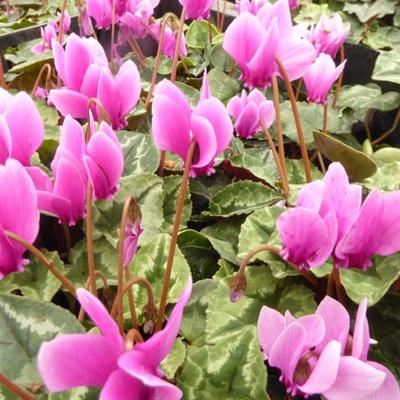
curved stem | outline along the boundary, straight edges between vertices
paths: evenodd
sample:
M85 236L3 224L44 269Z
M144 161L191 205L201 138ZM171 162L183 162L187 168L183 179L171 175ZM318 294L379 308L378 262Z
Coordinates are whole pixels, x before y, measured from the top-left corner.
M142 67L146 67L145 60L145 58L136 40L133 35L130 35L128 39L128 43L130 46L134 54L135 56L136 54L137 59L142 66Z
M108 112L103 105L97 98L93 97L88 100L87 107L90 112L92 105L96 105L98 108L98 112L99 116L98 117L99 121L104 121L108 124L111 125L111 118ZM89 117L87 121L90 121ZM90 137L87 137L88 141Z
M135 329L130 329L127 333L125 340L125 347L126 351L129 351L133 349L136 342L137 343L142 343L145 341L144 340L140 333L137 329L133 328Z
M12 393L16 395L19 398L23 400L35 400L35 397L31 395L13 382L8 378L4 375L0 373L0 384L2 385Z
M267 128L262 120L260 118L260 124L264 131L266 139L272 152L278 172L280 176L284 192L285 199L287 200L289 196L289 188L287 180L287 178L284 173L281 163L279 155L276 150L271 136Z
M332 104L332 107L335 107L340 95L340 90L342 86L343 81L344 71L342 71L337 82L334 96ZM340 49L340 64L344 62L345 58L344 48L343 44Z
M132 287L132 285L128 291L128 301L131 317L131 321L133 328L138 329L139 325L137 319L136 308L134 296L133 292ZM129 268L127 268L129 267L125 268L125 279L127 283L131 280Z
M181 217L183 210L188 182L190 169L192 162L194 150L196 146L196 142L193 138L189 147L185 162L184 172L182 178L180 190L177 202L175 217L173 228L166 269L164 276L162 292L161 296L158 316L155 331L159 331L161 328L166 305L167 297L175 252Z
M372 144L375 145L386 139L389 135L393 133L397 127L400 121L400 107L396 115L396 116L392 125L389 129L376 139L372 141Z
M183 6L179 23L179 27L176 42L172 66L172 70L170 79L173 84L176 80L177 69L179 57L179 53L181 44L181 41L184 25L186 10Z
M34 96L39 85L42 77L45 71L47 70L46 79L46 87L47 91L50 87L49 87L51 76L52 69L50 64L49 63L45 63L41 68L39 72L33 87L31 94Z
M5 235L9 238L20 244L22 246L34 256L55 276L63 285L69 292L75 296L76 289L72 282L61 273L57 269L51 261L47 259L47 258L40 250L30 243L18 235L12 232L5 230Z
M64 32L63 26L64 24L65 11L67 3L67 0L63 0L62 6L61 9L61 14L59 24L59 31L58 40L60 44L61 45L62 45Z
M304 137L304 135L301 123L300 116L298 111L296 99L294 94L293 89L286 71L283 65L279 59L276 59L276 62L279 68L280 73L283 77L290 101L295 121L298 137L301 152L303 160L306 178L307 182L312 182L312 177L310 163Z
M285 176L287 182L287 175L285 155L282 126L281 120L280 99L279 92L279 88L276 76L274 75L272 78L273 100L276 117L276 125L277 135L278 147L278 151L280 158L283 172Z

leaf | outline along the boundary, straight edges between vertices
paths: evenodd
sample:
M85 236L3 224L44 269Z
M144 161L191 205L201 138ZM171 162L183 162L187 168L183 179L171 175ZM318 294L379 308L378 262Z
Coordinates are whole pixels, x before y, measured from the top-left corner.
M400 173L400 162L384 163L380 162L378 165L377 172L373 175L365 180L364 186L371 190L375 188L388 192L398 190L400 187L399 179Z
M188 352L182 371L177 378L177 384L183 390L184 398L195 400L229 399L242 400L265 400L269 398L266 392L267 376L267 370L264 364L257 335L254 328L248 328L230 338L224 338L214 346L189 347Z
M167 358L162 361L161 366L161 370L165 373L165 377L170 380L174 379L175 375L177 371L181 366L184 362L186 353L186 349L185 345L182 340L183 339L178 337L172 349L168 355Z
M24 272L12 273L0 282L0 293L9 293L20 290L23 295L30 298L46 301L50 301L61 286L61 283L45 266L35 259L33 259L31 263L26 266ZM45 251L44 254L49 260L53 262L57 269L62 273L64 272L64 264L60 259L57 252L49 252Z
M67 311L55 305L19 296L1 294L0 299L0 372L20 386L26 389L29 385L41 383L41 379L36 366L36 358L40 345L45 341L50 341L60 334L85 332L83 328L74 316ZM7 397L4 388L0 385L0 397L4 396L11 399L16 397Z
M360 21L365 23L374 17L381 18L389 14L394 14L395 10L395 2L388 0L378 0L371 3L365 3L345 4L343 10L350 14L354 13Z
M286 166L288 178L288 181L292 184L298 185L302 185L307 182L305 174L304 164L303 160L293 159L286 159ZM311 169L313 180L320 179L323 175L320 170L315 167L314 164L311 164Z
M234 215L247 214L257 209L277 201L281 199L281 195L277 192L262 184L246 180L234 182L218 192L210 201L209 211L204 215L228 217Z
M216 97L223 102L227 101L239 93L240 89L240 85L238 81L230 77L218 68L214 68L209 72L208 77L210 89L213 96Z
M190 25L186 33L186 40L187 46L192 48L199 49L204 49L209 42L210 34L211 30L211 38L217 36L219 32L216 27L212 24L205 20L194 20Z
M360 303L366 296L368 299L368 305L371 306L375 304L383 297L390 287L393 282L400 276L400 254L386 257L375 257L374 266L365 271L361 271L357 269L340 269L340 275L342 283L348 295L355 303Z
M189 187L192 194L204 197L209 200L219 191L232 181L224 174L217 171L217 172L209 176L200 176L195 178L191 178Z
M163 232L171 233L173 227L175 216L178 198L181 186L182 177L178 175L179 176L170 176L163 178L164 201L163 206L164 220L163 224L161 228ZM192 207L189 190L186 190L186 194L185 199L183 210L180 222L180 230L184 229L191 215Z
M197 281L201 279L205 279L213 276L217 269L217 265L219 257L218 253L214 249L206 236L199 232L191 229L187 229L179 234L178 241L178 245L183 254L188 262L191 269L191 273L194 281Z
M245 221L243 217L238 216L222 221L218 222L208 227L204 228L201 232L203 234L209 239L215 250L219 253L221 257L235 264L239 265L239 261L237 258L238 237L240 232L241 224Z
M198 90L193 87L186 84L182 82L179 81L175 83L178 87L185 95L189 100L192 107L193 109L197 105L200 95L200 94L199 90Z
M213 47L210 53L210 60L214 67L218 68L223 71L227 73L229 73L231 69L234 62L234 60L227 54L223 48L221 43L221 45L217 45Z
M387 81L395 83L400 84L400 75L398 71L400 70L400 52L396 50L392 50L387 52L381 52L376 61L372 77L373 80L383 81Z
M373 175L377 170L377 166L373 159L364 153L353 148L330 136L321 132L314 132L314 140L316 148L327 158L332 161L339 161L345 169L351 181L360 181Z
M145 277L150 283L153 289L154 297L157 304L160 301L164 275L166 267L171 238L166 233L153 236L152 240L141 247L134 258L130 266L131 276L138 276ZM187 284L190 274L190 269L180 249L176 247L172 271L167 300L167 304L176 302ZM136 284L134 287L136 306L138 315L141 315L142 307L147 303L147 296L143 288L138 288Z
M117 134L124 153L124 167L123 176L147 172L152 173L158 169L159 165L159 152L153 143L152 137L149 135L128 131L119 131Z

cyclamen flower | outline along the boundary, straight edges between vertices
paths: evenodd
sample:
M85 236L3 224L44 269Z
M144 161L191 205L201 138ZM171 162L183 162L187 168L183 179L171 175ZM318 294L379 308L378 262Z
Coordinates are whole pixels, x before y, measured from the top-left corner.
M204 79L200 101L192 111L188 99L174 84L167 80L163 80L156 86L152 109L152 130L154 142L161 150L169 151L177 154L184 162L192 139L196 141L196 148L190 170L191 177L205 174L209 175L214 172L214 167L215 158L225 150L231 141L233 129L231 121L223 104L214 97L210 96L207 79Z
M289 5L291 9L295 9L299 6L298 1L299 0L289 0Z
M400 201L400 191L382 194L376 188L371 192L361 206L362 187L358 185L350 185L344 168L338 163L331 163L323 180L315 181L304 186L298 195L296 207L285 212L280 216L277 222L277 228L283 244L282 257L302 268L319 267L332 255L334 259L336 267L354 267L365 270L373 264L369 259L373 254L390 255L400 250L400 216L395 205Z
M327 97L330 90L335 81L338 79L342 72L346 63L346 60L337 67L335 67L335 63L329 54L321 53L313 64L309 68L303 76L308 96L307 100L313 102L321 104L326 104Z
M10 273L18 271L23 271L24 267L29 261L23 258L25 248L7 237L4 231L8 230L18 235L30 243L33 243L39 231L39 214L37 202L37 193L31 179L23 166L16 160L8 159L4 165L0 165L0 250L0 280Z
M125 234L124 250L123 265L128 267L130 263L135 255L137 251L138 243L140 236L143 232L143 228L141 224L141 218L138 218L132 223L129 219L126 225Z
M136 105L140 96L140 76L136 66L130 59L124 63L115 77L112 76L104 50L98 42L92 38L80 38L73 33L68 39L65 50L57 42L53 41L53 50L55 65L58 73L65 85L65 88L50 90L49 101L65 116L69 114L75 118L87 118L88 112L88 101L93 97L98 99L110 116L113 128L120 129L126 125L125 117Z
M13 158L19 161L22 165L29 166L31 157L40 146L44 137L44 126L40 115L31 97L26 92L19 92L17 95L13 96L3 89L0 88L0 164L4 164L8 158Z
M257 15L258 11L266 4L268 3L268 0L237 0L236 3L236 8L239 14L243 13L244 12L248 12L254 15Z
M258 90L256 89L248 94L243 89L241 97L237 96L233 97L229 102L227 106L227 110L232 117L236 120L235 125L235 129L239 136L245 138L250 138L262 129L260 122L261 119L268 129L273 123L275 111L274 110L273 102L266 99L264 95Z
M337 301L327 296L320 304L315 314L301 317L296 319L287 310L284 316L277 311L265 306L261 310L258 322L258 335L265 358L270 366L281 370L281 382L285 384L288 393L293 396L300 395L307 397L314 394L321 394L328 400L360 399L367 400L390 400L399 398L400 390L393 375L385 367L378 363L367 361L368 348L370 340L366 312L367 304L366 299L361 303L358 310L353 335L349 335L350 319L346 309Z
M339 14L335 14L330 17L322 15L319 22L312 32L312 41L319 54L320 53L324 53L329 54L333 58L335 58L337 53L346 40L350 32L350 23L343 24L343 22Z
M38 190L40 209L51 213L59 217L61 222L72 224L85 216L85 206L88 181L93 186L93 198L98 199L110 199L117 190L117 186L123 170L123 156L121 147L115 134L107 124L102 122L99 127L98 131L92 134L89 142L85 144L84 132L80 124L68 115L64 122L60 139L60 144L51 165L54 178L54 187L50 181Z
M177 38L177 34L166 24L164 31L163 41L161 47L163 53L165 57L169 58L173 58L175 50ZM160 39L161 27L161 23L154 23L149 28L152 33L157 41L161 40ZM186 41L184 33L182 34L180 45L179 56L182 57L187 57L187 52Z
M184 308L191 295L192 283L190 279L172 312L165 327L143 343L138 343L131 349L124 345L124 341L115 322L100 301L84 289L77 289L77 297L82 306L101 332L100 336L92 333L63 335L41 345L38 356L38 368L45 384L50 392L59 392L81 386L92 386L101 388L99 400L132 399L143 399L154 400L158 399L173 400L179 400L182 396L181 390L172 384L162 379L164 374L159 367L161 362L171 350L175 342L180 326Z
M186 18L195 20L196 19L208 19L210 15L210 10L214 0L179 0L180 4L186 9Z
M290 80L294 80L300 78L312 63L315 57L315 50L312 44L298 36L292 25L288 0L279 0L273 5L267 4L259 10L257 17L247 12L241 13L226 30L223 46L226 52L235 60L242 70L241 78L247 87L254 88L254 87L263 88L269 86L273 75L279 75L279 70L276 61L277 57L285 67Z

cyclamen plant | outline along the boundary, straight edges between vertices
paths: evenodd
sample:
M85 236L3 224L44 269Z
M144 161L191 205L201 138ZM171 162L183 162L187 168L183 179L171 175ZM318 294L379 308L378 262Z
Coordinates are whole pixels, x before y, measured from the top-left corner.
M369 107L398 101L392 92L379 98L373 85L359 95L360 87L341 87L352 59L346 60L344 44L351 31L344 14L325 15L328 5L309 4L288 0L238 0L232 9L238 15L231 21L225 13L229 6L226 0L179 0L181 16L168 12L160 17L160 0L88 0L80 5L80 35L71 31L71 19L63 2L60 13L41 29L41 39L31 47L33 53L46 53L29 64L29 77L40 68L34 85L17 93L9 89L24 86L24 77L0 73L0 397L33 400L54 397L109 400L250 399L400 400L399 372L397 363L400 229L397 150L393 162L381 165L377 154L392 154L395 149L379 144L395 132L395 127L374 140L367 128L368 146L353 148L349 122L357 122L361 115L368 128ZM18 18L18 12L7 1L7 12ZM149 42L158 47L151 57L147 56ZM23 56L14 48L8 61ZM362 107L351 109L361 96ZM378 24L374 15L365 25ZM53 55L53 61L42 62L47 54ZM394 175L395 186L386 178Z

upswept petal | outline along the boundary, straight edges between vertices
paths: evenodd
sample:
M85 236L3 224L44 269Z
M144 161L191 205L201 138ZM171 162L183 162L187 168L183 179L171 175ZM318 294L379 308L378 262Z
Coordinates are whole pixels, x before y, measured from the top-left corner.
M64 83L65 84L67 84L67 80L65 70L65 52L63 48L59 42L55 39L52 39L51 44L51 46L53 54L55 67L59 76Z
M120 128L119 101L120 101L118 89L117 88L112 75L109 69L103 68L101 72L99 81L97 97L105 109L108 113L111 119L112 125L115 130Z
M230 115L235 119L237 119L242 111L245 102L242 100L248 96L243 88L242 93L240 98L238 95L231 98L227 105L227 110Z
M273 101L268 100L264 100L266 101L261 102L259 106L260 119L262 120L266 127L267 129L271 126L274 121L275 117L275 109L273 103Z
M35 166L30 166L32 167L25 167L26 172L28 173L37 191L52 191L53 187L52 183L48 175L40 168Z
M259 113L259 109L255 103L251 102L246 105L237 119L235 123L235 127L237 134L241 137L245 138L249 138L253 136L257 131L258 126L259 128L259 121L260 117Z
M98 88L101 72L104 67L102 67L96 64L91 64L88 68L84 76L80 90L82 94L88 97L88 99L95 97L97 97Z
M352 346L352 350L351 355L356 358L360 359L362 361L367 361L367 357L368 353L370 339L368 322L366 314L367 310L367 305L368 301L366 297L360 304L357 311L356 319L353 334Z
M11 134L9 128L5 119L3 115L0 115L0 164L4 164L11 154L12 148Z
M276 19L278 23L279 31L282 36L290 34L293 26L290 9L288 0L279 0L272 5L268 3L258 11L257 16L258 19L265 28L269 27L274 19Z
M317 346L322 340L325 336L326 332L326 329L324 320L321 316L317 314L308 315L298 318L296 321L302 325L303 325L306 330L307 335L305 345L308 348L312 348Z
M48 99L64 117L70 114L74 118L86 118L88 113L87 109L89 98L85 95L76 91L68 89L64 87L60 89L54 89L50 91Z
M119 95L119 100L120 104L119 113L123 116L129 113L136 105L139 99L141 91L140 80L140 76L137 67L133 61L128 60L121 66L115 78L115 84L117 91Z
M118 369L111 373L104 386L100 393L99 400L114 400L119 399L128 400L147 399L151 394L152 389L145 387L141 381L133 377L122 370Z
M191 109L189 101L182 91L174 84L170 80L164 79L156 85L154 97L156 97L162 95L168 98L173 102L177 103L183 114L188 115L191 113Z

